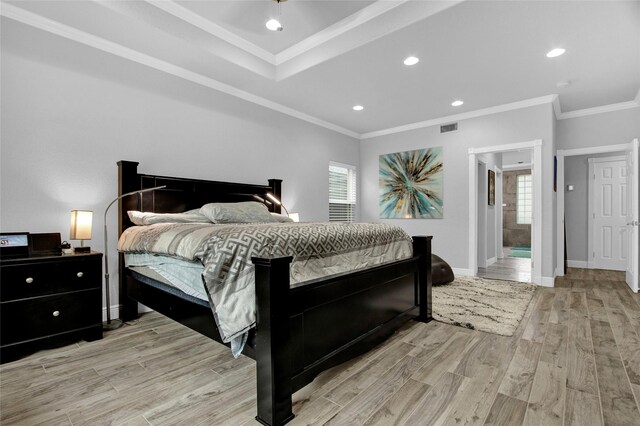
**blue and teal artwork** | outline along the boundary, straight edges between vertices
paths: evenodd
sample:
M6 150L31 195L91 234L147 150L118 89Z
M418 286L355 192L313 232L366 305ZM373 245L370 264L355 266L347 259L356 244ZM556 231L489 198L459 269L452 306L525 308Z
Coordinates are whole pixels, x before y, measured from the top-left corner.
M380 218L391 219L405 218L410 219L438 219L443 217L443 176L442 147L432 148L379 155L380 216Z

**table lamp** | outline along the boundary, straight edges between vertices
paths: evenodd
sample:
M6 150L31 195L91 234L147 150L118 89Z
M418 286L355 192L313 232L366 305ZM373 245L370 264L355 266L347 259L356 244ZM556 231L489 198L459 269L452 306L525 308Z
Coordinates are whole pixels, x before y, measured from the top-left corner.
M71 210L70 237L71 240L80 240L81 244L80 247L74 247L74 251L77 253L87 253L91 250L89 246L84 246L84 240L90 240L92 236L92 220L93 212L84 210Z

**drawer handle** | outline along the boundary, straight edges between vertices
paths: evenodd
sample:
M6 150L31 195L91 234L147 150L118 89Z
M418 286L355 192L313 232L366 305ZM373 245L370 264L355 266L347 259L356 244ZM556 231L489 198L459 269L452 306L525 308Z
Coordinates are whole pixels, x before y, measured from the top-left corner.
M83 272L79 272L76 274L78 278L82 278L83 276Z
M54 317L58 317L60 315L60 311L57 311L57 310L52 313L52 314Z
M25 282L28 284L29 284L33 283L34 279L31 277L27 277L29 278L26 278Z

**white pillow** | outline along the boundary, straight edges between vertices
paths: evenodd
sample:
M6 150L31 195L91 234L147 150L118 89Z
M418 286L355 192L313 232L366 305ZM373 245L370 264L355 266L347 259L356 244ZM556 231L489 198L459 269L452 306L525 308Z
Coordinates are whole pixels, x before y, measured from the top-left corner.
M210 203L201 207L200 212L214 223L250 223L273 222L278 222L273 218L265 205L259 202L249 201L250 202L226 203Z
M275 221L282 222L294 222L294 220L288 216L276 213L271 213L272 217L277 220Z
M211 223L211 221L205 216L199 212L199 209L196 209L181 213L155 213L151 212L129 211L127 212L130 219L135 225L149 225L159 223Z

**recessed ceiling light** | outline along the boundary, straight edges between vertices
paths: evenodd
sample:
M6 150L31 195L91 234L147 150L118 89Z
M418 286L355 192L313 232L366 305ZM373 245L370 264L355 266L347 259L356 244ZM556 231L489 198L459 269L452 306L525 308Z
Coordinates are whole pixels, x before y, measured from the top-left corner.
M409 56L404 60L404 64L408 66L411 66L416 64L419 62L419 58L418 58L414 56Z
M465 103L461 100L455 100L451 105L455 107L463 105Z
M353 105L353 110L358 111L360 111L364 109L365 108L361 105L355 105L354 107Z
M545 55L549 58L557 57L565 53L565 49L561 48L554 48Z
M272 31L282 31L282 26L278 20L274 19L270 19L270 20L266 22L266 28Z

